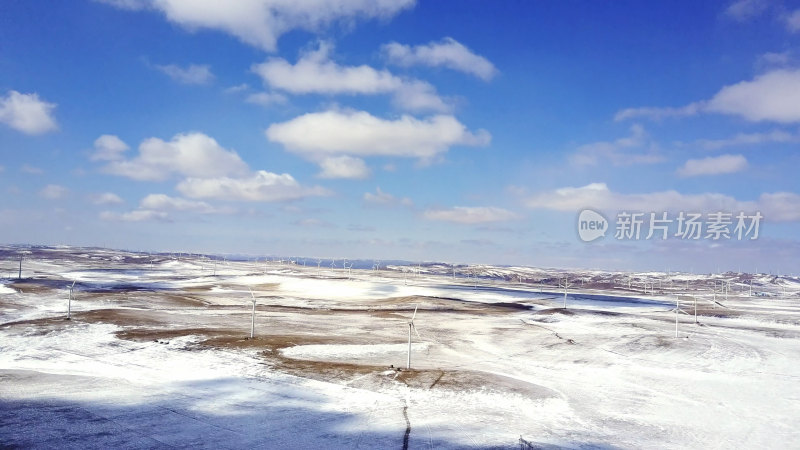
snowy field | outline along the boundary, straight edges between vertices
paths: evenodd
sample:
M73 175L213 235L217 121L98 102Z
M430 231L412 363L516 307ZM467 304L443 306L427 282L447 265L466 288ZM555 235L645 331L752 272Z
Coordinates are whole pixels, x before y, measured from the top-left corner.
M457 267L435 264L358 270L262 261L215 261L199 255L150 255L98 249L0 247L0 447L41 448L521 448L671 448L798 448L800 442L800 283L797 278L762 274L615 273L484 266ZM417 307L410 366L407 370L409 320Z

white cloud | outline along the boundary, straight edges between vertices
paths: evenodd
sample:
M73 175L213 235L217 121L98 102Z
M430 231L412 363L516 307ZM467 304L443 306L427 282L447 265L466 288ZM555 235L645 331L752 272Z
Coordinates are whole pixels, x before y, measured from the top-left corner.
M687 177L705 175L714 175L735 173L743 170L748 167L748 163L745 157L741 155L733 155L727 154L714 157L708 157L700 159L690 159L681 167L676 172L681 176Z
M754 122L769 121L788 123L800 122L800 69L791 70L777 69L758 76L751 81L745 81L724 87L708 101L695 102L681 108L663 107L628 108L615 114L616 121L640 117L645 117L657 120L669 117L691 116L702 112L735 115Z
M505 209L496 207L467 207L457 206L452 208L440 209L430 209L425 211L423 215L426 219L431 220L452 222L464 224L476 224L508 221L518 219L518 215Z
M608 161L614 165L621 166L640 164L650 164L662 162L664 158L659 154L657 145L650 139L642 126L635 124L630 129L630 136L611 141L602 141L580 146L570 159L573 164L582 165L595 165L603 161Z
M60 199L64 197L68 194L69 190L62 186L54 184L49 184L40 190L39 195L45 199L54 200Z
M764 66L784 66L789 65L793 58L791 52L787 51L777 53L779 52L768 52L763 54L759 56L758 60L758 64Z
M800 32L800 9L796 9L788 15L787 15L785 19L787 30L793 33Z
M488 145L491 136L484 130L473 133L451 115L438 115L421 120L406 115L394 120L381 119L362 111L329 111L305 114L286 122L273 124L264 132L270 141L280 143L288 150L314 160L320 160L333 155L377 156L391 156L415 158L425 161L430 160L446 152L452 145Z
M44 170L38 167L32 166L28 164L23 164L20 169L20 172L33 175L39 175L44 174Z
M447 37L438 42L431 42L425 45L410 46L392 42L383 46L382 50L386 58L392 63L407 67L415 65L438 66L445 67L473 75L487 81L496 75L498 71L490 61L484 57L474 53L468 48L454 39Z
M704 105L699 102L676 108L672 107L646 107L628 108L620 111L615 114L614 120L617 121L640 118L648 118L654 120L662 120L668 118L683 117L695 115L702 111Z
M446 111L450 109L438 95L433 85L417 80L409 80L398 77L386 70L377 70L367 65L353 66L343 66L331 61L332 43L320 42L316 50L303 53L296 63L292 64L281 58L272 58L263 63L252 65L252 71L259 75L269 87L296 94L338 94L361 95L394 94L394 101L400 107L412 110L423 110Z
M177 190L187 197L240 201L265 202L274 202L295 200L310 196L328 195L329 193L326 189L319 187L303 187L289 174L277 174L264 171L258 171L250 176L239 178L222 177L212 178L188 178L178 184Z
M713 140L705 139L698 140L697 144L708 150L716 150L727 147L749 145L758 145L766 143L777 143L800 142L800 136L795 135L781 130L775 130L765 133L739 133L730 138Z
M800 221L800 195L788 192L762 193L756 201L741 201L729 196L717 193L683 194L674 190L634 194L625 194L611 191L605 183L593 183L582 187L567 187L536 193L524 199L524 203L528 208L562 211L575 213L584 208L592 208L604 211L639 211L644 212L681 211L697 213L720 211L734 213L742 211L750 213L760 210L766 221Z
M210 177L247 174L248 168L235 151L229 150L222 147L212 138L203 133L176 134L169 142L156 138L150 138L143 141L139 147L139 154L134 158L127 160L110 161L103 169L105 172L126 177L137 180L164 180L174 173L187 176L198 177Z
M210 83L215 78L208 65L201 65L191 64L187 67L183 67L173 64L168 65L155 65L154 67L167 75L175 81L182 84L197 85L201 85Z
M142 210L138 209L129 212L119 213L107 211L101 212L99 216L101 220L112 221L137 222L148 221L168 221L168 214L162 211Z
M710 112L714 112L741 116L750 121L774 121L784 123L800 122L800 70L775 70L759 76L751 81L745 81L723 88L709 101L706 109Z
M246 43L267 51L275 51L277 40L281 35L294 29L316 31L337 21L346 21L350 23L358 19L387 19L414 5L415 0L316 0L306 1L268 0L240 0L233 2L222 2L215 0L153 0L145 4L150 8L157 10L164 14L167 20L191 31L202 29L218 30L234 36ZM144 8L145 2L133 0L102 0L105 2L124 9L139 9Z
M172 211L195 212L207 214L213 213L230 212L227 210L221 210L213 207L209 204L203 201L191 200L168 196L164 194L149 194L140 201L139 209L143 210L164 211Z
M231 86L229 87L224 89L223 92L227 94L233 94L246 91L251 87L246 83L242 83L242 84Z
M110 135L106 134L99 137L94 141L94 151L90 157L90 160L95 161L113 161L123 159L122 154L129 149L128 145L115 135Z
M103 193L97 194L90 196L91 202L96 205L121 204L125 202L122 198L115 194L110 192Z
M279 93L265 92L259 92L248 95L245 101L249 103L264 106L270 106L278 104L285 104L287 101L287 97Z
M121 9L132 10L140 10L146 8L149 4L147 0L94 0L100 3L104 3Z
M30 94L22 94L11 89L5 97L0 97L0 121L13 128L24 133L32 135L42 134L51 131L56 130L58 127L52 113L57 105L40 100L38 94L34 93Z
M762 14L766 10L768 5L765 0L736 0L728 6L725 11L725 15L732 19L742 22L747 21Z
M412 200L407 197L400 199L390 194L385 192L378 186L375 193L368 192L364 193L363 198L364 202L371 205L392 206L399 204L408 207L414 206Z
M370 175L370 170L362 159L348 156L338 156L334 157L329 157L325 158L319 162L320 167L322 170L317 177L332 179L340 178L351 179L364 179Z

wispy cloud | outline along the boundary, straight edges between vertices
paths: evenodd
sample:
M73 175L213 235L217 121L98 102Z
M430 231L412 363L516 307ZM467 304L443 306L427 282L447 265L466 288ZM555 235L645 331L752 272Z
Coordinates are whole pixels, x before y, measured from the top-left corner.
M39 195L43 198L50 200L55 200L63 198L70 192L66 187L60 185L52 184L47 185L39 191Z
M486 81L490 80L499 72L487 58L476 54L453 38L447 37L439 41L421 45L411 46L393 42L382 46L382 52L389 62L398 65L407 67L415 65L422 65L434 67L445 67L473 75Z
M575 153L570 156L570 161L577 165L596 165L602 162L609 162L616 166L622 166L642 164L651 164L663 162L665 158L659 153L658 146L649 137L642 126L637 124L631 127L629 136L612 141L601 141L580 146Z
M716 150L728 147L741 146L754 146L769 143L781 143L800 142L800 136L796 135L780 130L773 130L769 132L759 133L739 133L730 138L720 139L702 139L695 142L706 150Z
M164 73L178 83L192 85L201 85L208 84L215 79L209 65L203 65L191 64L185 67L173 64L166 65L153 65L156 69Z
M375 193L369 192L364 193L362 198L365 203L370 205L391 206L400 205L409 207L413 206L413 202L409 197L398 198L388 193L383 191L380 187L376 187Z
M747 201L739 200L730 196L718 193L683 194L675 190L628 194L611 191L605 183L593 183L582 187L567 187L535 193L526 197L523 203L530 208L572 212L576 212L584 208L593 208L605 211L675 211L706 212L720 211L735 212L741 211L750 212L760 211L768 221L800 221L800 195L789 192L762 193L757 200Z
M677 170L677 174L684 177L688 177L706 175L712 175L729 174L739 172L747 168L748 163L745 157L741 155L721 155L714 157L709 157L698 159L690 159L681 167Z
M253 202L276 202L296 200L307 197L329 195L330 191L321 187L306 187L301 185L289 174L276 174L261 170L251 175L238 178L227 177L207 178L187 178L178 184L177 190L187 197L195 198Z
M464 224L481 224L495 222L502 222L519 219L518 215L506 209L495 207L472 207L454 206L456 207L437 209L428 209L423 213L423 217L429 220L442 221Z

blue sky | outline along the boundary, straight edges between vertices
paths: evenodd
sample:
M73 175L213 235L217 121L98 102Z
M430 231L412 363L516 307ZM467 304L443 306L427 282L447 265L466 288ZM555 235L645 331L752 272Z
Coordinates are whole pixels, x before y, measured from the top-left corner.
M615 269L799 271L800 186L796 175L800 160L800 4L765 0L708 2L466 2L340 0L300 2L251 0L234 3L175 0L109 0L81 2L7 1L0 8L0 185L0 241L11 243L103 245L129 249L418 260ZM617 214L627 211L660 213L762 213L758 239L679 239L620 240L613 237ZM612 230L603 238L586 244L577 237L577 215L585 207L603 213Z

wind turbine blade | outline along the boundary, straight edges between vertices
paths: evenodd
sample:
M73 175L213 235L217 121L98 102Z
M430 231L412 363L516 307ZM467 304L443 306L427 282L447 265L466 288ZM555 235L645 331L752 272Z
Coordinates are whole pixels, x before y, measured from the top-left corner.
M74 280L70 288L72 288L70 289L74 288L74 286L76 282L76 280Z
M256 299L252 290L249 286L248 288L250 293L253 300L255 301Z
M411 326L415 333L418 337L418 338L422 339L415 326L413 323L414 322L411 322Z
M419 305L415 305L415 309L411 319L412 323L416 315L418 306Z

